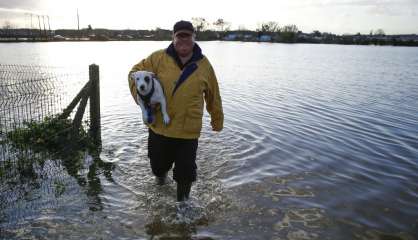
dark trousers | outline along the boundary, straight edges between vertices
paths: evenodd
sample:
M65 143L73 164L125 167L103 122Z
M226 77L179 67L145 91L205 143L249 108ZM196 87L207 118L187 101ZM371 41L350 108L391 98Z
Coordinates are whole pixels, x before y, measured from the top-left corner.
M174 164L173 175L173 179L178 183L190 183L196 181L196 153L198 145L198 139L184 139L167 137L157 134L150 129L149 128L148 147L148 154L153 174L158 177L161 177L167 174Z

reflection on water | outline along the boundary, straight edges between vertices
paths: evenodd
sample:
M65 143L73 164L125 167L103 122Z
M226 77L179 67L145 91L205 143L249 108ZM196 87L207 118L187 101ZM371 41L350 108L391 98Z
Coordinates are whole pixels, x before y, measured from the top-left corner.
M225 113L225 130L220 134L211 133L206 114L198 152L198 180L192 189L192 202L182 208L175 203L175 182L162 187L155 187L146 154L147 132L140 120L140 111L133 103L127 87L126 75L132 65L153 51L167 46L168 42L105 42L101 43L41 43L0 45L0 54L9 56L10 63L68 66L82 70L93 62L100 65L101 74L102 130L103 151L95 157L81 153L79 160L53 160L42 156L44 164L35 163L29 168L3 164L2 174L10 174L20 168L24 173L19 178L13 177L2 185L0 230L3 236L16 239L31 236L50 239L63 238L142 239L415 239L418 234L418 190L416 184L418 180L418 104L418 67L418 48L320 45L302 45L208 42L201 43L201 47L213 64L219 78ZM82 53L84 58L75 57Z
M8 154L15 154L3 162L1 166L2 192L0 196L0 202L3 216L2 220L3 226L11 227L19 224L22 217L30 219L34 217L38 217L45 210L57 208L73 201L85 201L85 206L92 211L102 210L103 206L99 197L103 190L99 176L103 175L107 181L112 181L112 171L113 167L112 163L103 162L96 153L89 154L85 151L66 149L52 154L44 152L34 152L29 149L19 150L20 149L8 148ZM84 195L85 192L85 199L78 199L80 194Z

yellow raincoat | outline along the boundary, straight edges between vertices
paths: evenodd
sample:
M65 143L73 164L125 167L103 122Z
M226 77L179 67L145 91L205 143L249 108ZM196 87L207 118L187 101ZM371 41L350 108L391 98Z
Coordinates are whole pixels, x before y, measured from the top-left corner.
M137 71L147 71L155 73L162 85L165 94L167 105L167 111L170 118L170 123L166 127L163 123L160 111L156 111L154 123L148 126L156 133L167 137L189 139L195 139L199 138L202 126L204 99L206 103L206 108L211 118L211 123L213 131L221 131L223 127L223 121L224 117L218 83L213 69L207 58L202 54L199 46L195 44L191 60L182 67L172 44L166 49L158 50L145 59L133 66L128 77L130 91L136 102L137 93L134 80L129 77L132 72Z

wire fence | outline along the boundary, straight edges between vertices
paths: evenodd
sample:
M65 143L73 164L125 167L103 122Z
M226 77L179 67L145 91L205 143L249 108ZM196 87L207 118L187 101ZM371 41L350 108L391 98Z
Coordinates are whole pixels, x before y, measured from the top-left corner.
M14 221L24 216L30 216L35 209L49 208L42 202L22 205L19 201L24 201L26 195L30 192L38 192L45 196L51 196L42 199L54 200L57 195L65 194L63 189L72 186L73 178L81 187L91 180L79 173L85 171L87 164L101 166L93 169L111 168L99 160L98 155L92 155L84 151L75 151L71 148L71 144L63 143L64 147L45 152L36 151L29 146L21 148L14 145L9 140L9 134L25 128L28 122L42 122L47 117L61 117L68 118L71 122L70 129L61 129L61 131L71 131L81 123L85 128L89 127L91 113L95 116L96 128L100 123L100 100L98 81L98 66L90 65L90 71L75 71L71 69L60 67L9 65L0 64L0 229L5 226L11 227ZM47 138L54 138L57 131L50 134L46 133ZM98 110L92 112L90 106L98 106ZM68 142L81 141L80 139L69 139ZM97 78L96 88L91 80ZM92 66L96 66L96 71L91 72ZM96 173L91 173L94 178ZM80 121L71 121L76 119ZM55 204L50 202L51 206Z
M39 154L32 151L29 147L22 149L15 148L10 142L8 138L9 133L24 129L25 123L34 122L41 122L47 117L51 117L58 116L69 103L74 96L89 79L87 71L75 71L61 67L37 66L15 65L8 65L0 64L0 180L5 176L5 165L9 166L21 164L20 159L39 158ZM58 155L66 149L61 149L47 153L51 157ZM89 123L89 110L83 116L84 123ZM8 176L14 175L14 170L10 169ZM53 139L55 132L48 137ZM64 129L61 131L67 131L70 129ZM74 114L73 112L70 119Z
M0 134L3 138L6 133L15 130L23 125L23 123L33 121L40 121L46 117L55 115L60 113L68 104L77 91L88 81L88 76L87 72L76 72L68 73L69 69L55 67L39 66L9 65L4 65L0 64ZM85 114L85 120L89 120L89 115Z

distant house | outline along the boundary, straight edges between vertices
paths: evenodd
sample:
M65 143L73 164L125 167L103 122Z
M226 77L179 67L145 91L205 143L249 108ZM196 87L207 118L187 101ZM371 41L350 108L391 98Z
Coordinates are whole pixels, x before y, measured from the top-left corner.
M124 40L131 40L134 38L130 35L118 34L117 37L117 39Z
M66 38L60 35L56 35L52 38L54 38L54 40L62 41L67 39Z
M90 37L86 40L97 41L109 41L110 39L107 35L103 34L97 35L93 34L88 36Z
M224 37L224 40L228 41L232 41L237 39L237 34L233 33L230 33Z
M299 31L297 35L298 40L299 39L306 40L310 39L310 38L309 34L303 33Z
M313 39L318 42L322 41L323 37L322 39L322 36L314 36Z
M151 39L155 37L155 35L153 34L148 34L150 35L145 35L143 36L145 40L146 39Z
M412 41L418 42L418 35L414 34L410 34L412 35L403 35L395 36L401 41L405 41L403 42Z
M269 35L261 35L260 37L259 35L258 41L263 42L270 42L272 41L272 37Z
M250 34L245 34L244 36L244 40L250 40L254 37Z

